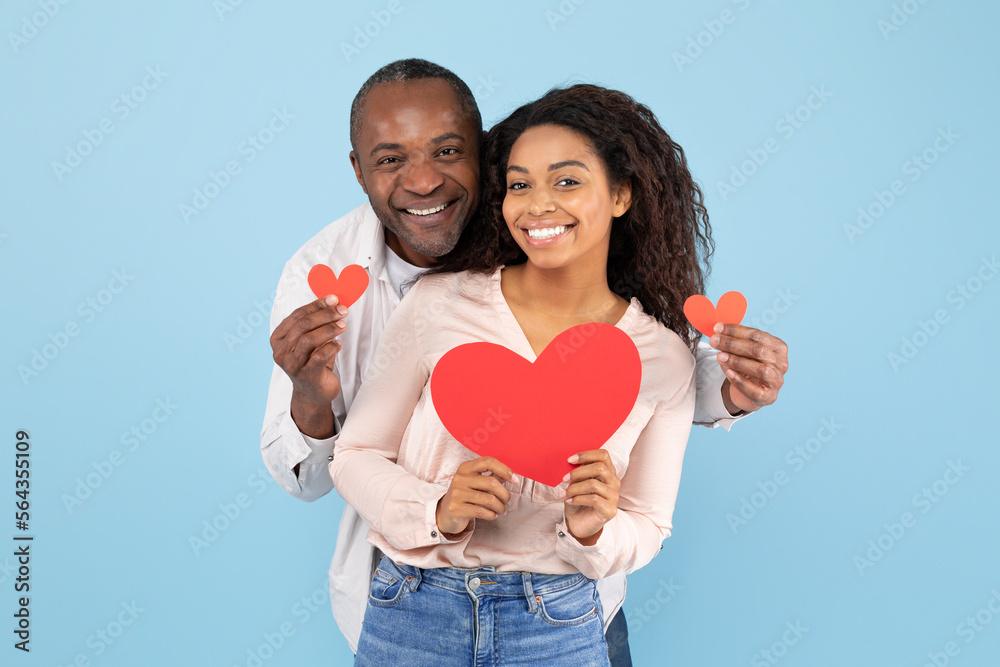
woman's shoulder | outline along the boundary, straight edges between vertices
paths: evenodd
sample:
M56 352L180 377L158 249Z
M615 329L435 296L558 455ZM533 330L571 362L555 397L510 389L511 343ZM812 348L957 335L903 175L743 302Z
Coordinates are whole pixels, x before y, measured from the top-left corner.
M643 370L643 385L647 379L653 381L650 385L658 388L658 392L671 396L682 386L688 382L695 369L696 361L693 351L682 337L653 317L642 311L640 306L628 331L639 352ZM637 300L632 307L638 307Z
M455 273L436 273L421 277L407 294L406 298L420 299L425 306L429 300L447 308L484 304L490 301L492 283L496 274L476 271L464 271Z

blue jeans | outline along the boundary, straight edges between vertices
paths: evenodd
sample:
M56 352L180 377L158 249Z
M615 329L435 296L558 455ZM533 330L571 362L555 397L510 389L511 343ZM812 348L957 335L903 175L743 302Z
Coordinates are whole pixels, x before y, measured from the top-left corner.
M602 610L594 581L580 575L552 575L522 572L496 572L491 566L474 569L445 568L425 569L399 564L384 556L373 578L355 663L355 667L424 666L478 666L535 665L578 667L609 665Z
M606 633L606 639L611 667L632 667L628 638L628 633L624 609L620 608L612 620Z

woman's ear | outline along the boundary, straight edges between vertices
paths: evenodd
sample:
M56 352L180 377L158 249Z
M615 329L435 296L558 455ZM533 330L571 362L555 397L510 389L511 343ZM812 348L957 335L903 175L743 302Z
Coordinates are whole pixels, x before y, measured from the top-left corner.
M632 192L630 179L625 179L616 186L612 191L613 207L613 217L617 218L621 216L629 210L631 203L631 198Z

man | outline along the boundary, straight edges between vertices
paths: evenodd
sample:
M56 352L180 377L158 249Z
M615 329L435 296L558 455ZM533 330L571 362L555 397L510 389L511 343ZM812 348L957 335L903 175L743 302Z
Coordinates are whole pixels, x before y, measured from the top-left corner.
M483 133L480 114L470 89L450 71L425 61L412 59L392 63L379 70L362 86L351 108L351 160L358 181L370 201L322 230L291 258L282 274L271 317L271 342L275 360L261 440L262 455L269 471L288 493L310 502L330 491L333 484L327 469L339 429L351 407L388 318L414 279L454 247L477 206L479 193L479 144ZM711 340L720 353L703 344L699 347L697 423L728 428L738 417L775 401L787 367L787 348L782 341L755 329L726 324ZM337 622L355 650L376 556L366 540L367 526L349 506L341 520L331 571L331 601ZM314 300L304 278L309 269L320 262L339 272L349 264L360 264L370 273L371 285L349 312L332 297ZM624 614L619 611L626 591L623 575L600 581L612 665L630 665Z

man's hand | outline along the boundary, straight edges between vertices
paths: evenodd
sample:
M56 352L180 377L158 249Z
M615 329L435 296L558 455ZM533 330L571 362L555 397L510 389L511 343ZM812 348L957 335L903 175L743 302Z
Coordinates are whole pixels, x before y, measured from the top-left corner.
M481 457L465 462L458 467L447 492L438 502L436 513L436 520L439 531L447 535L460 533L465 530L473 519L482 519L491 520L505 513L505 505L510 499L510 492L503 486L504 482L516 481L516 477L509 467L492 457Z
M606 523L612 519L617 512L621 484L609 454L605 449L583 451L568 460L579 465L563 479L570 482L564 493L564 509L567 526L571 534L583 545L590 546L596 543Z
M775 401L788 368L787 345L781 340L767 333L754 328L737 325L720 323L715 325L715 334L710 339L710 346L720 350L717 360L728 378L722 386L723 401L731 414L736 414L740 410L752 412Z
M332 371L336 356L343 344L335 338L347 328L344 319L348 311L344 306L338 305L337 296L331 295L301 307L294 311L276 327L270 338L275 363L282 368L292 381L291 416L302 433L318 439L334 436L335 423L330 402L340 394L340 381Z

